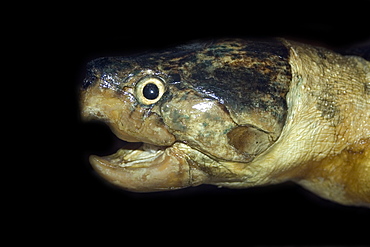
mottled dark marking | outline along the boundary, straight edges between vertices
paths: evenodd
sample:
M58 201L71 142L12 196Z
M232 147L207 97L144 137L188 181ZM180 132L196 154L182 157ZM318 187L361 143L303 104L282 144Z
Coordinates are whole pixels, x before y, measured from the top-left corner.
M235 108L242 110L246 107L261 107L264 111L269 106L264 104L263 100L260 96L263 94L269 94L276 99L275 89L271 85L269 76L260 72L259 70L252 68L237 68L230 66L225 66L222 68L218 68L210 73L205 69L200 66L195 68L196 69L192 75L192 79L194 79L193 85L202 92L207 92L217 96L219 99L228 104L233 104Z
M289 56L289 51L281 42L265 42L257 44L253 42L245 42L226 47L216 45L208 47L201 60L188 69L189 77L185 80L192 84L198 91L224 102L227 107L237 112L248 112L257 109L269 113L281 124L285 121L287 107L285 97L289 89L289 85L291 80L291 70L288 62ZM212 61L206 58L211 55L214 56ZM238 47L234 49L230 49L230 47Z
M339 91L334 89L335 85L336 84L323 84L321 89L317 91L315 90L311 92L311 95L314 96L316 104L316 108L321 111L321 117L330 122L330 125L335 127L336 126L340 123L341 119L340 118L340 109L337 102L338 96Z
M317 101L317 105L318 109L322 111L322 112L321 116L325 119L327 120L332 119L338 114L339 114L339 109L332 97L332 95L328 96L323 98L321 98Z
M325 56L326 51L325 51L321 48L317 47L319 48L315 48L317 49L317 53L320 58L326 60L327 58L326 54Z

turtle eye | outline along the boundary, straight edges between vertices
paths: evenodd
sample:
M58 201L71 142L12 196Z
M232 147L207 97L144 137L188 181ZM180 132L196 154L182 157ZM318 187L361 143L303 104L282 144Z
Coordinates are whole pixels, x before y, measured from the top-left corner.
M155 100L159 95L159 89L157 85L153 83L149 83L145 85L143 89L143 95L146 99L151 100Z
M165 87L164 82L160 79L156 77L145 77L138 82L136 86L136 90L135 91L136 97L140 103L147 105L153 104L157 102L162 96L165 91Z

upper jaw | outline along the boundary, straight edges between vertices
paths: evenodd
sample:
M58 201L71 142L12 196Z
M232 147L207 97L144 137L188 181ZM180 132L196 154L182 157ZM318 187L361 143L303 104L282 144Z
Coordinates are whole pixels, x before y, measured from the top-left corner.
M82 92L81 99L82 117L87 120L92 119L97 119L106 122L110 127L113 133L120 139L130 142L140 142L149 143L160 146L171 146L176 140L175 136L171 133L170 133L157 114L152 111L149 115L145 109L141 109L134 98L130 93L124 91L117 94L114 90L102 88L97 84L93 86L91 86Z

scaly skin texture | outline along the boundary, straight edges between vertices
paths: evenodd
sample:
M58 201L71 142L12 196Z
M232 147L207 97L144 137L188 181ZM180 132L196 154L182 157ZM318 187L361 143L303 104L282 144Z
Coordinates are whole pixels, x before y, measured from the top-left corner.
M324 198L348 205L370 206L370 63L363 58L352 56L343 56L325 49L283 40L275 40L271 42L251 41L236 39L189 45L135 57L121 57L97 59L90 63L81 94L82 115L86 118L96 118L106 122L119 138L131 142L144 142L139 149L121 149L115 154L105 157L91 156L90 161L98 173L113 183L127 190L142 192L177 189L206 183L235 188L242 188L293 181ZM144 89L148 83L158 91L149 97Z
M369 205L370 201L370 96L368 89L370 84L370 63L358 57L345 57L319 49L301 45L292 44L291 63L295 87L289 95L295 101L291 108L295 115L291 120L301 122L297 127L302 131L294 130L295 123L288 121L287 125L292 127L291 133L300 133L300 137L296 137L300 157L294 157L296 167L304 167L301 171L295 174L295 181L321 196L344 204ZM303 163L297 166L297 159ZM301 152L306 148L307 152Z

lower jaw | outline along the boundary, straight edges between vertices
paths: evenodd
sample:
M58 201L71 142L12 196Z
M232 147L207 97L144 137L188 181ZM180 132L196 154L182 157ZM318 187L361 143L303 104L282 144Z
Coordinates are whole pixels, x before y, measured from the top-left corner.
M138 192L148 192L169 190L178 189L194 185L198 185L206 181L207 175L193 166L193 162L190 162L185 150L180 148L185 144L176 143L172 146L168 147L163 147L147 144L143 144L137 149L120 149L114 154L103 157L96 156L94 155L90 156L90 162L95 170L105 179L114 184L126 190ZM193 174L197 175L195 181Z

